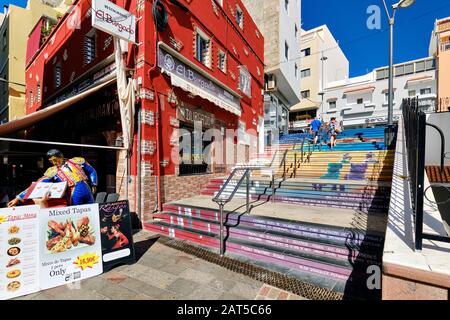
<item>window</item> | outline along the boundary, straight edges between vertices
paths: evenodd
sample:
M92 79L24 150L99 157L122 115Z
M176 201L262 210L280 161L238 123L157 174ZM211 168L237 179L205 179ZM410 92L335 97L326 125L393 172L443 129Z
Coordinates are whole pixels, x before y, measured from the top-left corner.
M425 71L425 61L420 61L415 63L415 67L416 73Z
M54 73L54 83L56 88L60 87L61 85L61 64L59 63L55 66Z
M40 84L37 84L36 91L36 98L37 102L40 102L41 100L41 93Z
M430 70L435 69L435 60L433 59L429 60L428 59L425 63L426 70Z
M412 63L408 64L406 64L404 70L405 75L412 74L414 73L414 64Z
M210 61L209 57L210 53L210 40L206 37L202 35L197 31L196 36L196 56L195 54L196 59L206 66L210 67Z
M380 70L377 70L376 73L376 79L379 80L385 79L389 77L389 69L384 69Z
M236 9L236 21L240 28L243 29L243 25L244 19L243 12L238 6Z
M285 57L288 61L289 59L289 47L287 42L285 40Z
M416 90L409 90L408 92L408 96L412 97L415 96L416 96Z
M301 94L302 98L306 99L309 98L310 98L310 90L304 90L306 91L301 91Z
M33 98L33 93L30 89L29 94L29 104L30 108L32 107L34 103Z
M311 48L307 48L302 50L301 51L301 57L303 57L310 56L311 54Z
M295 78L298 79L298 66L296 62L295 67Z
M7 45L7 31L5 30L3 34L2 40L3 46L3 50L5 50Z
M309 77L311 74L310 69L305 69L301 71L301 78Z
M431 93L431 88L427 88L423 89L420 89L420 95L432 94Z
M226 55L223 51L219 50L218 59L218 67L222 72L226 73Z
M363 104L363 98L358 98L357 100L357 104Z
M396 77L401 76L403 76L405 74L404 65L399 65L401 66L395 66L395 75Z
M385 95L385 102L388 103L389 103L389 92L386 92ZM395 93L393 93L393 99L395 99Z
M250 74L248 70L245 66L240 66L239 88L239 89L250 98L251 96L251 78Z
M329 108L330 110L335 109L336 109L336 104L337 106L336 101L330 101L329 104Z
M87 65L91 63L95 59L96 55L96 37L95 30L93 30L87 34L86 35L84 41L84 64Z

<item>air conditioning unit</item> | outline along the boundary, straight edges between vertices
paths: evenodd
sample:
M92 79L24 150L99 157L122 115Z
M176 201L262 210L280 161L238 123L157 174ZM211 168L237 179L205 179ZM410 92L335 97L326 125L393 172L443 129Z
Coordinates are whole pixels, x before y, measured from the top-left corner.
M269 75L268 74L267 79L265 86L265 90L268 91L272 91L276 90L276 79L274 75Z

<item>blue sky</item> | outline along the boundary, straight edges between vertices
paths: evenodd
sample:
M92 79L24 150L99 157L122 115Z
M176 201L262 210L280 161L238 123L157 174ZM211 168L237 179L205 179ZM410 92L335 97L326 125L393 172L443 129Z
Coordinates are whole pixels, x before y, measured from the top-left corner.
M302 0L302 28L308 30L326 23L340 44L350 63L350 76L356 76L361 75L377 67L388 65L388 44L389 38L388 23L382 2L382 0ZM436 19L450 16L450 0L417 0L414 5L406 9L398 10L396 17L394 62L396 63L428 56L428 50L431 32ZM368 30L366 23L368 18L367 9L370 5L378 5L381 10L381 30ZM13 3L24 7L27 0L0 0L0 9L5 4ZM386 0L388 4L393 4L398 0Z

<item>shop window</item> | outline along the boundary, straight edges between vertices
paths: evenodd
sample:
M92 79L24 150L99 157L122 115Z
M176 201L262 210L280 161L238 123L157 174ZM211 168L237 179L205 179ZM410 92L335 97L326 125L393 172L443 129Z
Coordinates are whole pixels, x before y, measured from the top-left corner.
M180 156L181 162L179 165L179 175L182 176L202 174L208 173L208 163L204 160L203 150L212 142L208 141L202 141L200 146L196 145L195 140L196 135L194 132L194 128L188 125L181 125L180 128L183 132L183 136L180 136L180 145L184 145L189 146L184 139L190 140L190 148L180 148ZM202 150L196 149L201 146Z
M238 5L236 8L236 21L240 28L243 29L244 25L244 17L243 12Z
M59 63L55 66L54 71L54 83L56 88L59 88L61 85L61 64Z
M197 60L203 64L208 67L210 67L210 52L211 42L209 38L199 30L197 30L196 35L196 52L195 56Z
M84 64L87 65L93 62L96 56L96 35L95 30L92 30L85 36L84 41Z
M251 97L251 78L250 74L248 70L245 66L240 66L239 69L240 69L239 84L239 88L243 93L249 97Z
M220 70L225 73L227 72L226 65L226 55L223 51L219 50L218 57L218 66L219 70Z
M309 77L311 74L311 70L309 69L305 69L301 71L301 78Z

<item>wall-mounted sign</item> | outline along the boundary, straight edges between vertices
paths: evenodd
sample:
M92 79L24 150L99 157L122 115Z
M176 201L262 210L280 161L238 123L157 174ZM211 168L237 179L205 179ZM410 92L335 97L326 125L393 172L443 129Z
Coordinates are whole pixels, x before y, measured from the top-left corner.
M240 116L241 114L240 100L234 95L229 92L215 82L201 74L162 47L159 47L158 52L158 66L172 77L172 85L179 87L186 91L199 96L236 115Z
M215 123L215 118L214 114L209 113L190 105L183 102L181 102L177 109L177 119L183 122L192 123L198 121L202 122L202 126L207 127L212 127Z
M136 17L126 10L107 0L92 0L92 8L94 13L92 15L92 26L107 33L129 42L135 42L136 36Z

